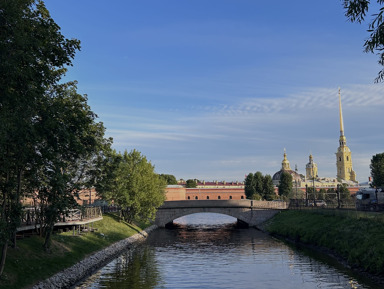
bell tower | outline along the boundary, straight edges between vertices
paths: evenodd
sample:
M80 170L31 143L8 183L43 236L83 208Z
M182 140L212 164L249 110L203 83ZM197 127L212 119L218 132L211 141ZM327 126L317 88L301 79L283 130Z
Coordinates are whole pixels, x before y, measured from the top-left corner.
M307 163L306 168L306 178L309 179L317 178L318 176L318 170L317 165L318 164L314 163L312 154L310 154L309 159L309 163Z
M340 125L340 129L339 146L336 155L337 177L339 180L343 180L356 182L356 175L353 169L352 164L351 152L349 148L346 144L346 138L344 134L344 129L342 111L341 98L340 87L339 89L339 111Z

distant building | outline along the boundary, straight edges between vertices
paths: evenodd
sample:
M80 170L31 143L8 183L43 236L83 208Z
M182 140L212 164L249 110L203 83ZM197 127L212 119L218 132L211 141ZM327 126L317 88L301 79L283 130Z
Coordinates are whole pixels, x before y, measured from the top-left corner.
M340 131L339 146L336 155L337 160L336 164L337 170L336 178L319 177L317 164L314 161L311 153L309 157L309 161L306 165L306 173L305 177L296 171L294 171L290 168L290 164L287 158L286 152L284 149L284 157L281 170L277 172L273 175L273 182L276 186L279 184L282 173L287 172L291 174L294 185L301 188L305 188L305 186L319 188L336 188L339 183L344 183L351 187L355 187L359 184L357 184L355 171L353 170L351 152L349 148L346 144L346 138L344 134L344 129L342 111L340 89L339 90L339 107Z

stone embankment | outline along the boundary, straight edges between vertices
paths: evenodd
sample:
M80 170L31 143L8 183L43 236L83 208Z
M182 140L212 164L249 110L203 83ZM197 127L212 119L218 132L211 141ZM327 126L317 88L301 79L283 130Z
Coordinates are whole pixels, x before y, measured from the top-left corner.
M133 247L142 241L144 241L150 232L158 227L154 225L126 239L120 241L106 248L95 253L69 268L66 269L45 280L40 282L32 287L32 289L70 288L80 281L91 275L96 271L107 264L122 253L125 249Z

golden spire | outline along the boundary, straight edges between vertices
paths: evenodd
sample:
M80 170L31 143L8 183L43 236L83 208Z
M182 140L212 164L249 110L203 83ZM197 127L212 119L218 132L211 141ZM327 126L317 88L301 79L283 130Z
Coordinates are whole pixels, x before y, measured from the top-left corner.
M342 110L341 99L340 86L339 88L339 109L340 125L340 137L344 136L344 130L343 121Z

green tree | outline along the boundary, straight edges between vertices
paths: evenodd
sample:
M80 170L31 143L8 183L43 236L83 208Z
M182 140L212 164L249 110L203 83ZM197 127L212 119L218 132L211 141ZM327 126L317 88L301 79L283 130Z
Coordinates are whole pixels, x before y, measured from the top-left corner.
M113 202L121 207L122 216L127 222L131 222L135 219L150 220L154 218L157 208L162 205L165 199L165 192L166 182L155 173L153 165L147 161L146 157L136 150L132 150L129 154L126 150L122 155L118 156L114 152L112 159L113 163L112 168L117 162L118 164L114 179L109 179L108 190L102 191L102 196L107 200Z
M384 67L384 28L383 17L384 7L381 7L377 13L373 14L373 20L369 23L369 27L368 32L370 33L369 38L365 41L364 46L365 52L370 53L377 53L379 55L379 59L378 63ZM352 22L356 22L360 23L364 22L366 16L369 9L370 3L372 1L366 0L343 0L344 7L346 11L345 16ZM384 69L382 69L375 80L375 82L380 82L384 80ZM384 5L384 0L377 0L376 2L381 5Z
M49 250L51 242L51 235L54 225L61 215L65 215L71 209L77 206L75 198L80 190L86 187L93 164L104 143L104 128L102 123L95 123L96 116L87 104L87 98L77 93L75 83L66 83L68 84L57 85L48 91L47 100L40 105L39 117L36 122L36 126L40 139L40 143L36 149L39 157L34 167L36 175L33 179L35 184L34 190L37 194L39 201L42 220L42 226L45 237L44 249Z
M174 175L166 174L160 174L160 178L164 179L166 181L167 185L177 185L177 181L175 176Z
M288 198L292 191L292 186L293 188L292 181L292 177L289 173L285 172L281 173L280 182L278 186L278 190L279 196L283 197Z
M196 180L188 179L186 182L186 188L196 188L197 186L197 182Z
M343 200L349 200L351 199L351 195L349 190L346 184L343 184L339 186L340 199Z
M384 153L380 153L373 156L372 157L370 167L371 171L371 175L373 179L372 184L370 184L374 187L384 187Z
M247 199L251 199L254 194L256 193L254 177L253 173L250 173L246 176L245 181L245 194L247 198Z
M264 176L263 183L263 198L268 201L274 200L276 196L272 178L269 174L268 174Z
M317 198L321 200L325 200L326 196L326 192L327 192L325 188L322 188L318 191Z
M0 275L2 275L5 263L8 244L10 240L15 244L16 229L20 221L21 208L20 201L26 187L26 177L38 158L37 149L41 138L36 131L36 125L39 115L38 111L41 104L45 102L46 98L45 92L47 88L57 83L65 72L65 66L70 65L76 51L80 48L79 40L68 40L60 33L60 29L50 16L42 1L30 0L13 0L11 1L2 1L0 11L0 124L0 183L0 242L1 248Z
M327 188L325 199L327 201L335 201L337 199L337 195L335 189L333 188L329 188L328 190Z
M256 193L261 196L263 196L264 177L260 171L257 171L253 176L254 180L254 184Z

